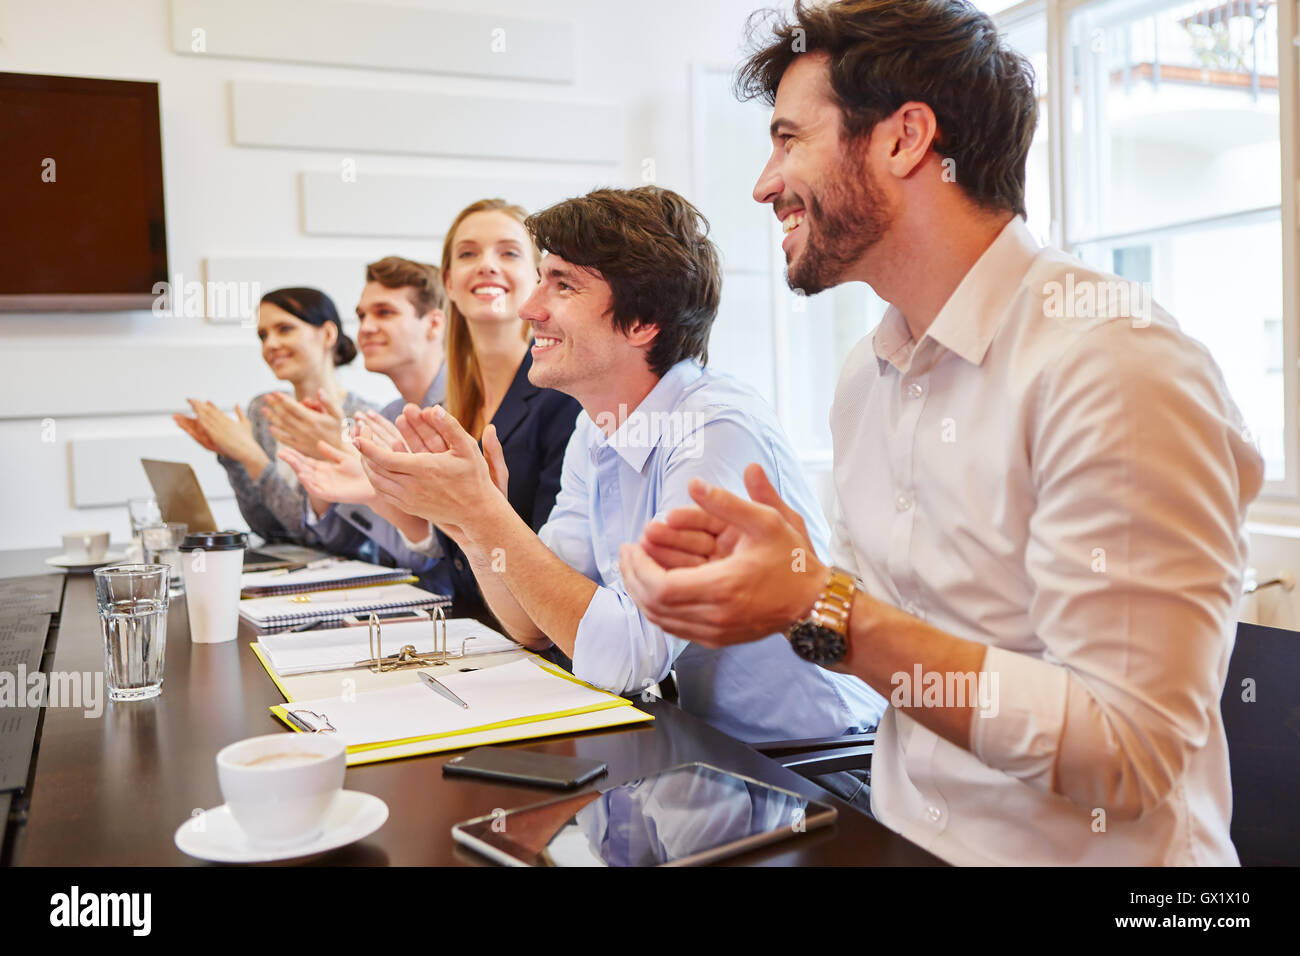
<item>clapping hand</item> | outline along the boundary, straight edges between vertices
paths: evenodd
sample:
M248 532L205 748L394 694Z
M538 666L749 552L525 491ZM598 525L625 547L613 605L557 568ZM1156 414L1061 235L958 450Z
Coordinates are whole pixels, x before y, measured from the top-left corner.
M276 392L267 394L263 412L269 423L271 434L279 444L311 458L320 458L319 444L323 443L336 450L346 451L346 444L343 433L344 416L341 407L321 388L316 398L300 402L287 394Z
M689 493L698 506L648 532L638 544L624 544L620 550L620 566L626 591L650 620L671 634L715 648L756 640L782 630L807 614L825 583L829 571L817 557L802 517L782 500L759 465L750 465L744 474L749 501L697 479L691 482ZM662 561L651 555L658 550Z
M375 492L363 469L359 455L353 452L338 450L321 440L317 449L318 457L309 457L291 448L281 448L277 456L289 465L310 495L321 501L372 506L375 501Z
M172 417L177 424L204 447L221 455L243 462L254 460L265 460L265 454L254 437L252 426L240 408L236 405L234 418L227 416L211 402L189 399L189 403L195 414L191 417L177 414Z
M432 522L460 541L463 527L482 514L503 495L509 478L500 444L492 425L485 431L483 452L459 423L439 406L427 410L409 404L397 421L397 429L410 451L399 451L363 436L356 442L366 474L379 497L396 509Z

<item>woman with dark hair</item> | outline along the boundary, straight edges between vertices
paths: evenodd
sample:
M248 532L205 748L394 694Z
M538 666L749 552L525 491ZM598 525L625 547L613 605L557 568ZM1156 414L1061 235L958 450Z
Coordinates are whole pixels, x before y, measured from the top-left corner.
M231 419L210 402L188 399L195 416L173 415L177 424L206 449L216 452L229 477L241 513L251 529L267 539L317 544L316 534L303 523L305 493L291 469L277 458L278 444L264 410L276 393L263 393L252 400L246 415L236 406L236 417ZM343 331L335 305L325 293L311 288L284 288L262 296L257 329L264 360L278 379L290 383L296 400L318 410L340 409L344 418L370 406L340 385L333 368L349 363L358 352L354 343Z

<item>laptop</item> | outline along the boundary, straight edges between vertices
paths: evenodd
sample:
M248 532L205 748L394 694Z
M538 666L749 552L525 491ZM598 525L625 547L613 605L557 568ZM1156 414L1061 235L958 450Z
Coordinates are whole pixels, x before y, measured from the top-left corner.
M168 522L181 522L187 525L190 532L215 531L219 529L193 469L189 464L148 459L141 459L156 499L162 519ZM244 571L271 570L320 557L320 553L311 549L297 548L303 554L279 555L247 548L244 553Z

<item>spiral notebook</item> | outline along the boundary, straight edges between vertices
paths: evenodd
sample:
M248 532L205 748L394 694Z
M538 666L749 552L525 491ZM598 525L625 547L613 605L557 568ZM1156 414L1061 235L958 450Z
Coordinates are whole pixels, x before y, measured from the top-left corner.
M241 578L241 597L245 599L337 589L416 581L412 571L407 568L389 568L357 560L338 560L321 562L291 571L274 570L244 573Z
M432 593L405 583L247 599L240 602L239 615L259 627L265 627L339 620L349 615L382 611L420 608L447 607L452 602L449 596Z

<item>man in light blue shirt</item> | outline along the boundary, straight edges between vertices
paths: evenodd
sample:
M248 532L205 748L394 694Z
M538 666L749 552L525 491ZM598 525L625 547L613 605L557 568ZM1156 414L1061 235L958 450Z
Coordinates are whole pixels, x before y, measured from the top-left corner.
M740 739L751 741L839 735L874 728L886 703L863 682L801 662L780 633L748 646L716 652L674 637L645 619L622 587L619 546L637 541L646 522L693 503L687 488L696 478L740 492L748 462L761 461L780 493L804 517L816 546L825 552L828 534L820 509L773 412L754 390L702 366L721 288L717 255L700 214L679 195L653 186L631 190L600 190L532 216L527 225L544 251L539 287L519 311L535 330L530 382L571 394L584 408L566 451L559 495L549 520L537 535L511 510L503 494L505 465L492 432L484 433L483 452L443 409L409 410L397 422L412 453L395 452L364 440L359 446L377 492L399 510L433 521L464 549L489 606L514 638L535 649L555 644L572 658L575 675L619 694L643 691L675 671L681 707ZM807 556L791 554L796 568Z
M636 540L647 522L692 503L687 486L696 478L741 492L746 455L765 464L790 503L804 518L817 550L827 554L828 531L817 502L769 405L750 387L687 358L675 364L613 434L608 436L589 415L581 416L566 453L560 495L539 538L568 565L599 584L578 624L571 653L576 677L619 693L643 690L675 671L681 707L741 740L755 741L827 736L873 728L885 708L883 700L860 681L850 681L799 660L781 633L754 644L750 653L716 652L673 636L647 621L622 587L618 547Z

